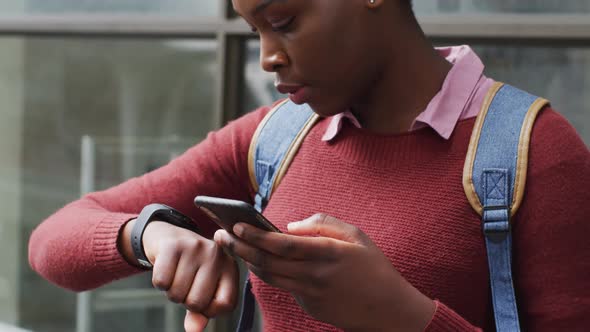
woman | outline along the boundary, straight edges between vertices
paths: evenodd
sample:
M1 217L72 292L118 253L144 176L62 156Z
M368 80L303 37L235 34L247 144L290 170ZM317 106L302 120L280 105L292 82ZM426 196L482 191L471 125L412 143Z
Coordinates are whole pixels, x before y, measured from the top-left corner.
M276 87L296 104L308 103L322 118L310 132L264 213L284 234L265 233L239 223L232 234L215 228L191 203L196 195L218 196L253 202L254 192L248 176L247 153L255 129L271 108L263 107L227 125L165 167L103 192L89 194L54 214L36 229L30 240L30 263L37 272L60 286L80 292L141 271L131 248L130 234L139 210L153 202L171 205L195 219L201 230L200 235L164 222L150 222L143 236L144 251L153 266L153 283L173 301L187 306L186 331L200 331L210 318L236 307L238 275L235 262L222 248L244 259L253 273L253 289L263 313L266 331L361 330L445 331L490 329L494 327L486 254L478 215L469 206L461 184L462 168L474 120L493 81L483 75L483 65L468 46L434 50L413 16L410 0L233 0L234 8L260 36L262 69L276 73ZM590 185L590 153L569 123L548 107L538 117L532 134L526 197L514 221L513 273L523 330L581 330L590 323L586 313L590 300L590 289L584 284L590 265L586 257L589 209L587 189Z

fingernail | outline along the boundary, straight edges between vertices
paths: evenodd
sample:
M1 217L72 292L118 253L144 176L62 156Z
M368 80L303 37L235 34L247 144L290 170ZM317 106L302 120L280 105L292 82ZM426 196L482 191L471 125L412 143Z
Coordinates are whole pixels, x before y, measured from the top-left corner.
M243 234L244 228L240 223L234 225L233 230L234 234L241 236Z
M215 242L221 242L222 240L223 235L222 234L223 230L219 229L221 230L217 230L214 234L214 237L213 238Z

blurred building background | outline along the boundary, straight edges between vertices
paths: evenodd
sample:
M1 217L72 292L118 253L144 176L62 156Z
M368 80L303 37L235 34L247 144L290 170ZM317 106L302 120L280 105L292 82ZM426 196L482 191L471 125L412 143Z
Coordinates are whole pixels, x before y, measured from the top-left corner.
M226 0L1 0L0 5L0 214L0 322L34 331L181 331L184 311L150 288L150 277L146 275L118 282L99 290L78 295L53 286L32 272L27 261L27 242L32 229L55 210L86 192L105 188L160 166L203 138L207 132L258 106L270 103L279 96L273 91L273 76L261 71L258 64L258 43L245 24L235 18ZM590 0L414 0L416 10L425 30L437 45L471 44L485 61L487 75L546 97L571 121L588 145L590 138ZM234 326L234 316L228 315L211 324L209 331L226 331Z

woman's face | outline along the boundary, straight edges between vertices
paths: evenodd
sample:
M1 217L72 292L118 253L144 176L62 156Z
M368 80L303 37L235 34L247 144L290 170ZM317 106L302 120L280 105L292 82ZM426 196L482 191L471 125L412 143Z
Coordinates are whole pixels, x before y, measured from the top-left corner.
M320 115L329 116L339 113L362 100L378 77L380 71L382 35L385 33L379 29L378 16L369 5L369 0L232 0L235 11L244 18L260 36L260 60L262 68L267 71L276 73L276 86L279 91L290 94L291 100L298 104L307 103Z

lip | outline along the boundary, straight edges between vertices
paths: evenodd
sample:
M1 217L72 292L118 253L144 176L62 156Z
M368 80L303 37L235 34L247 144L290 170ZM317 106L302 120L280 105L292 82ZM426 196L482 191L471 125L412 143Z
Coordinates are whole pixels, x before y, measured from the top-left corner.
M299 84L293 84L281 83L275 82L275 87L280 93L285 94L293 94L297 93L297 91L304 87L303 85Z
M297 104L302 104L306 103L309 98L309 89L307 86L299 84L295 84L279 83L275 83L275 87L280 93L284 94L288 94L291 101Z

